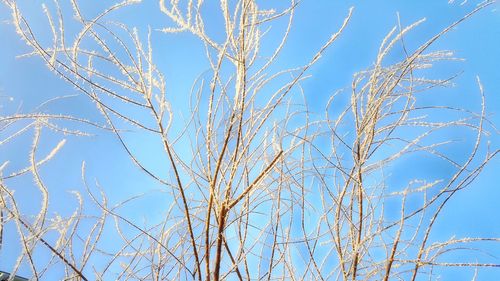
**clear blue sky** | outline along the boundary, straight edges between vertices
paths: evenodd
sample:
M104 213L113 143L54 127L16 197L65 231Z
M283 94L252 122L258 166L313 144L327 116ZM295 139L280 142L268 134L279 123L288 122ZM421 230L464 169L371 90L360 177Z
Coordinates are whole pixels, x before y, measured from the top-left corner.
M349 87L354 73L367 68L373 63L380 43L389 30L397 24L398 12L403 26L425 17L427 21L411 32L407 39L409 46L417 46L474 8L479 1L456 1L450 4L445 0L400 0L346 1L316 0L301 2L297 8L295 23L286 47L276 68L298 66L306 63L339 26L351 6L355 7L353 18L341 37L309 72L313 76L302 84L311 110L321 111L330 95L339 89ZM465 60L438 68L444 75L437 71L429 74L443 77L451 73L462 72L455 80L456 87L441 90L441 94L427 96L425 102L432 104L448 104L479 111L480 105L476 76L480 77L485 90L488 116L493 123L500 125L500 8L500 4L494 4L465 22L439 40L431 49L455 50L456 56ZM72 207L76 202L65 190L82 189L79 166L84 158L87 163L89 179L97 178L108 193L111 202L115 203L132 195L159 188L154 182L146 179L133 165L123 152L114 135L90 128L86 128L97 135L87 138L65 137L68 141L63 150L41 174L54 194L49 212L70 213L74 208L65 208L64 203L69 201ZM53 97L79 94L75 90L48 70L38 58L14 58L30 50L19 39L11 25L3 23L10 17L9 11L2 5L0 14L0 116L6 116L18 110L24 113L33 112L43 102ZM448 205L433 233L433 240L446 239L452 236L473 236L500 237L500 193L498 171L500 167L500 159L494 159L472 186L458 194ZM152 39L156 62L167 78L167 90L172 93L188 93L193 81L208 68L203 49L192 35L184 34L172 36L153 31ZM153 29L165 27L165 18L157 9L157 1L146 1L137 8L129 7L111 16L138 27L141 33L146 34L148 25ZM403 161L394 168L390 185L403 185L409 178L407 171L412 169L431 178L449 177L453 171L436 162L421 162ZM93 104L81 95L47 104L41 111L55 113L67 113L102 122ZM7 171L12 171L27 166L31 138L29 134L15 143L0 146L0 165L7 159L11 161ZM141 148L140 156L159 174L167 176L160 165L165 159L158 158L155 152L160 146L147 136L132 134L129 140L133 147ZM155 221L162 214L161 202L168 194L156 192L142 200L146 203L141 210L124 210L125 214L139 220ZM31 177L24 177L12 184L20 201L20 207L29 213L37 210L40 197L32 195L34 190ZM20 245L10 244L16 234L11 227L7 232L0 256L0 270L9 270L16 260L8 254L16 251ZM39 0L34 2L21 0L20 4L41 30L45 23ZM470 146L472 140L468 136L457 134L448 137L462 141L448 152L458 160ZM39 155L45 155L63 136L44 131ZM472 271L457 273L452 269L443 272L443 280L472 280ZM172 103L179 113L188 112L186 95L171 95ZM477 280L497 280L500 276L500 269L481 269ZM494 130L490 137L492 150L499 148L498 134ZM86 11L91 14L101 8L88 6ZM500 246L490 248L500 258ZM29 267L22 267L20 273L29 273ZM7 132L0 132L1 141Z

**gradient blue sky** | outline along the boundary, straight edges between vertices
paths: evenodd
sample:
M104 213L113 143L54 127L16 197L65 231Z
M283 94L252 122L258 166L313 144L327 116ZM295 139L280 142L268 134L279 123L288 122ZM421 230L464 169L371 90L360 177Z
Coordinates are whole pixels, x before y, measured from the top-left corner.
M479 1L449 4L446 0L410 0L344 1L317 0L301 2L297 9L294 27L276 69L305 64L339 26L350 7L355 6L353 18L342 36L325 54L319 63L308 72L313 76L302 84L311 108L320 110L333 92L350 85L353 74L370 66L374 60L381 40L397 22L398 12L403 26L425 17L427 20L408 36L408 45L415 47L472 9ZM455 79L456 87L442 90L440 96L428 95L425 101L431 104L445 103L479 111L480 105L476 76L480 77L485 90L489 119L499 125L500 97L500 4L494 4L459 26L439 40L431 49L453 50L464 62L454 62L436 69L436 75L464 71ZM98 135L88 138L67 137L68 141L62 153L54 159L49 169L42 171L47 184L55 193L50 212L69 213L72 209L60 208L59 204L73 200L64 190L81 189L80 172L79 168L83 159L87 161L89 178L96 178L107 191L111 201L116 202L133 194L158 188L154 182L145 180L122 151L113 135L95 131ZM38 58L14 58L29 50L15 33L13 27L5 22L10 17L6 7L0 7L0 117L18 111L26 113L33 112L39 104L55 96L78 94L75 90L53 75ZM448 206L434 232L433 239L446 239L453 235L500 237L500 195L498 171L500 167L500 159L494 159L475 183L457 195ZM188 92L195 78L208 68L198 40L189 34L166 35L153 31L152 41L154 45L156 62L167 78L167 87L170 92ZM145 34L148 25L154 29L164 27L167 23L165 18L157 9L157 1L144 1L136 11L134 7L124 9L112 16L137 27ZM68 113L100 121L94 106L83 96L77 96L52 103L43 108L44 112ZM17 142L0 147L0 164L7 159L12 160L9 169L14 170L27 165L31 136L27 135ZM36 210L40 197L33 195L32 179L25 177L13 184L21 205L28 212ZM139 212L132 210L126 211L130 216L154 221L161 213L161 200L165 194L146 197L144 209ZM153 167L164 160L156 157L154 144L145 145L147 137L137 136L130 139L132 146L142 147L141 156ZM16 260L7 253L15 251L19 245L8 245L15 232L7 232L5 248L0 254L0 270L8 270ZM40 26L45 25L39 1L22 1L18 1ZM447 177L452 172L438 164L427 162L418 171L432 177ZM407 180L405 171L419 164L407 161L398 164L393 172L396 176L391 184L402 184ZM41 156L61 139L60 135L42 132ZM463 138L462 146L457 146L449 153L460 159L464 149L470 149L468 136L453 135L449 138ZM497 280L500 276L499 269L481 269L477 280ZM444 272L442 280L471 280L473 272L466 276L451 269ZM180 111L188 109L184 95L173 95L171 101ZM88 6L86 11L91 14L106 5L101 1L95 6ZM499 147L497 132L492 132L491 145L493 150ZM500 257L500 247L492 247L493 252ZM23 267L20 273L29 273L29 268ZM213 24L219 20L213 17Z

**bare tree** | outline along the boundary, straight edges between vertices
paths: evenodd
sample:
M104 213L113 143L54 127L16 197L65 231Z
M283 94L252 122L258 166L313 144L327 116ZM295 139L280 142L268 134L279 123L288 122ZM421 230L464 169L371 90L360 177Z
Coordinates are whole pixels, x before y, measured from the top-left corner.
M13 0L2 0L12 14L11 23L31 52L22 56L42 59L47 68L93 102L100 113L101 120L91 121L78 115L43 113L39 106L34 112L4 115L0 119L0 145L5 146L32 135L28 167L10 170L8 158L0 164L0 246L14 241L2 239L7 231L14 232L21 247L14 267L9 270L15 274L23 265L28 267L34 280L57 274L67 280L262 280L419 280L433 277L444 267L500 267L496 259L456 262L447 260L449 253L459 249L474 257L500 238L455 237L439 242L432 241L432 231L442 210L454 195L471 184L498 151L486 146L485 137L498 132L486 116L483 88L478 77L478 95L482 109L477 112L445 105L421 105L418 98L432 90L450 85L454 77L435 79L425 78L426 70L434 64L456 59L451 52L429 50L433 43L458 25L495 2L486 1L415 49L405 46L405 36L424 20L405 27L398 23L383 39L372 67L356 74L350 87L332 95L322 112L314 112L308 106L301 82L309 76L308 71L348 27L354 8L348 10L338 28L303 66L276 70L281 52L286 44L299 3L293 0L285 8L278 2L276 10L260 9L256 0L226 1L158 1L166 25L160 29L142 30L117 21L114 14L141 6L138 1L127 0L110 6L94 16L88 16L79 1L55 1L42 7L47 26L33 25L26 4ZM68 216L52 215L49 208L54 196L40 172L65 145L66 139L60 140L51 150L41 143L46 131L52 136L69 135L84 137L96 132L114 135L122 150L141 173L144 182L158 187L166 195L161 203L162 219L141 221L122 211L125 206L147 206L147 195L141 192L118 203L110 203L105 193L118 192L119 186L101 186L98 179L88 180L85 161L81 165L81 190L73 192L79 204ZM162 52L153 48L152 36L178 36L182 33L191 34L204 49L208 70L196 79L189 94L169 92L170 80L156 63ZM455 170L451 177L443 179L418 178L401 187L387 186L387 179L397 160L436 157ZM465 160L455 160L442 148L453 144L441 134L458 129L474 134L475 140ZM23 209L23 197L16 196L13 186L30 176L40 195L40 207L34 215ZM136 135L147 136L156 150L153 161L144 156L145 146L133 145ZM183 115L173 100L176 94L190 99L190 112ZM279 39L267 36L271 26L281 26L282 33ZM398 47L403 55L395 62L385 60ZM216 8L221 21L210 21L209 13Z

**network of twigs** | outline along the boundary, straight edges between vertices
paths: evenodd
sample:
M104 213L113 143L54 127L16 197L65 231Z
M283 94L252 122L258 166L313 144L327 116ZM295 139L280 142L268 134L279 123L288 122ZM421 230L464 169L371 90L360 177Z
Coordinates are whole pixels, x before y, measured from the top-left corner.
M224 35L222 40L211 37L205 27L204 1L159 1L161 11L172 24L160 31L168 34L187 33L194 35L205 48L210 70L193 84L191 111L186 120L180 118L171 100L166 84L167 79L156 65L150 38L155 29L142 38L138 29L108 19L109 15L140 2L129 0L113 5L95 17L87 18L76 0L62 4L57 0L42 9L48 21L46 32L36 32L16 0L2 0L11 13L11 23L32 52L22 56L41 58L49 69L94 103L101 114L101 121L90 121L80 117L36 112L0 116L0 146L6 146L23 136L33 134L29 166L17 171L9 169L9 159L0 159L0 211L0 248L5 243L21 243L15 267L7 269L16 274L22 265L29 266L33 280L40 280L51 271L61 272L65 280L276 280L415 280L430 276L443 267L500 267L496 262L448 262L447 254L459 249L474 255L499 238L455 237L438 243L430 241L433 225L451 197L472 183L498 151L485 148L486 127L495 128L486 117L483 89L478 77L478 88L482 111L475 112L449 106L419 105L418 98L433 89L448 86L454 77L439 80L427 79L422 74L435 63L454 59L452 52L428 50L433 43L462 22L494 2L484 1L468 14L413 50L405 46L405 36L424 20L405 27L398 24L383 39L372 67L355 75L350 87L331 96L322 113L309 111L301 84L310 69L346 30L353 12L351 8L337 30L305 65L290 69L273 70L289 36L298 2L291 0L290 6L279 11L259 9L256 0L218 1L224 23L218 28ZM74 193L79 203L71 217L51 216L48 211L51 194L38 170L57 155L67 140L62 140L44 157L39 151L42 134L86 136L90 127L103 132L114 134L128 157L146 177L154 180L169 194L162 220L145 225L120 213L121 206L135 203L137 196L111 206L103 190L113 190L113 186L103 187L99 195L94 191L101 186L88 183L83 162L80 180L86 188ZM386 175L399 159L424 155L438 158L455 169L451 177L440 180L417 179L402 187L386 187ZM163 169L170 171L171 177L159 176L127 141L129 131L151 135L162 143ZM464 162L458 161L440 150L451 142L439 140L439 134L457 127L476 136ZM24 213L10 184L24 177L31 177L41 197L39 212L33 216ZM267 31L276 22L287 24L273 51L260 50ZM111 232L120 250L108 252L100 241ZM386 59L395 47L405 51L397 62L386 63ZM9 229L17 232L17 241L5 241L3 233ZM51 257L47 260L36 260L34 251L46 251ZM385 216L386 204L392 204L392 216ZM459 116L452 121L442 117ZM89 208L100 213L85 213Z

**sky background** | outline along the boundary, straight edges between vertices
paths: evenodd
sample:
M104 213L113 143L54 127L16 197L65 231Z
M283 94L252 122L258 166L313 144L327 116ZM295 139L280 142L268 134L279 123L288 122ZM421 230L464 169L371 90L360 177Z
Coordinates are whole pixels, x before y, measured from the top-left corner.
M428 19L407 36L409 48L416 47L474 8L479 1L470 1L450 3L444 0L393 1L339 1L317 0L301 2L297 9L293 27L287 44L274 68L278 69L302 65L307 62L340 25L350 6L355 7L352 19L342 36L308 72L312 77L302 83L311 110L321 111L332 93L349 86L354 73L370 67L375 59L379 44L390 29L398 23L398 14L404 27L424 17ZM131 218L154 221L162 215L161 203L169 193L157 191L158 186L139 172L123 152L114 136L89 127L84 130L97 134L87 138L65 137L67 142L63 150L41 174L54 194L49 212L68 214L75 209L64 205L76 206L76 201L66 190L82 190L80 165L84 159L87 164L87 173L90 179L97 178L108 194L111 202L116 202L145 191L151 193L142 198L142 210L124 210ZM480 76L485 92L489 117L494 124L499 124L500 96L500 4L494 4L463 23L438 41L430 50L451 50L466 61L445 63L429 74L444 78L447 74L460 72L453 88L439 89L439 95L430 94L423 98L423 103L454 105L476 111L480 111L480 98L475 76ZM13 26L6 23L10 15L7 8L0 6L0 116L6 116L17 111L25 113L36 112L66 113L102 122L93 104L75 90L48 70L39 58L15 58L29 50L15 33ZM194 36L187 34L166 35L154 30L167 26L169 22L157 9L157 1L145 1L140 5L126 8L110 16L139 29L144 35L151 26L155 61L167 78L167 88L170 93L188 93L194 80L208 68L203 49ZM500 162L498 158L493 160L478 179L472 185L455 196L443 213L433 232L433 240L446 239L452 236L473 236L500 237L500 191L498 187ZM449 177L453 171L436 162L401 161L392 172L395 176L389 184L402 185L408 180L406 171L417 168L419 172L432 178ZM7 159L11 161L5 173L27 166L32 134L28 133L15 142L0 146L0 165ZM30 177L23 177L11 183L20 201L20 208L29 213L37 210L40 199ZM165 160L155 154L158 144L150 142L149 136L135 135L129 139L132 146L137 147L141 157L162 175L161 163ZM16 258L8 254L16 252L19 246L12 242L16 233L8 228L3 249L0 253L0 270L10 270ZM43 31L46 25L39 1L20 0L19 3L39 31ZM450 138L463 140L449 152L460 160L471 147L469 136L451 132ZM64 136L43 130L39 155L44 155L54 147ZM442 280L471 280L473 273L453 270L444 270ZM179 112L188 112L187 95L172 95L170 100ZM496 280L500 274L499 269L482 269L476 280ZM105 7L104 1L93 1L92 5L85 5L85 11L89 16ZM490 138L492 150L499 148L498 133L493 131ZM43 102L53 97L68 95L73 96L36 108ZM221 21L215 16L208 20L215 25ZM277 25L270 33L279 32L284 26ZM500 246L490 248L500 257ZM29 273L29 268L22 266L20 274ZM220 35L208 27L214 36ZM2 132L1 139L9 132Z

